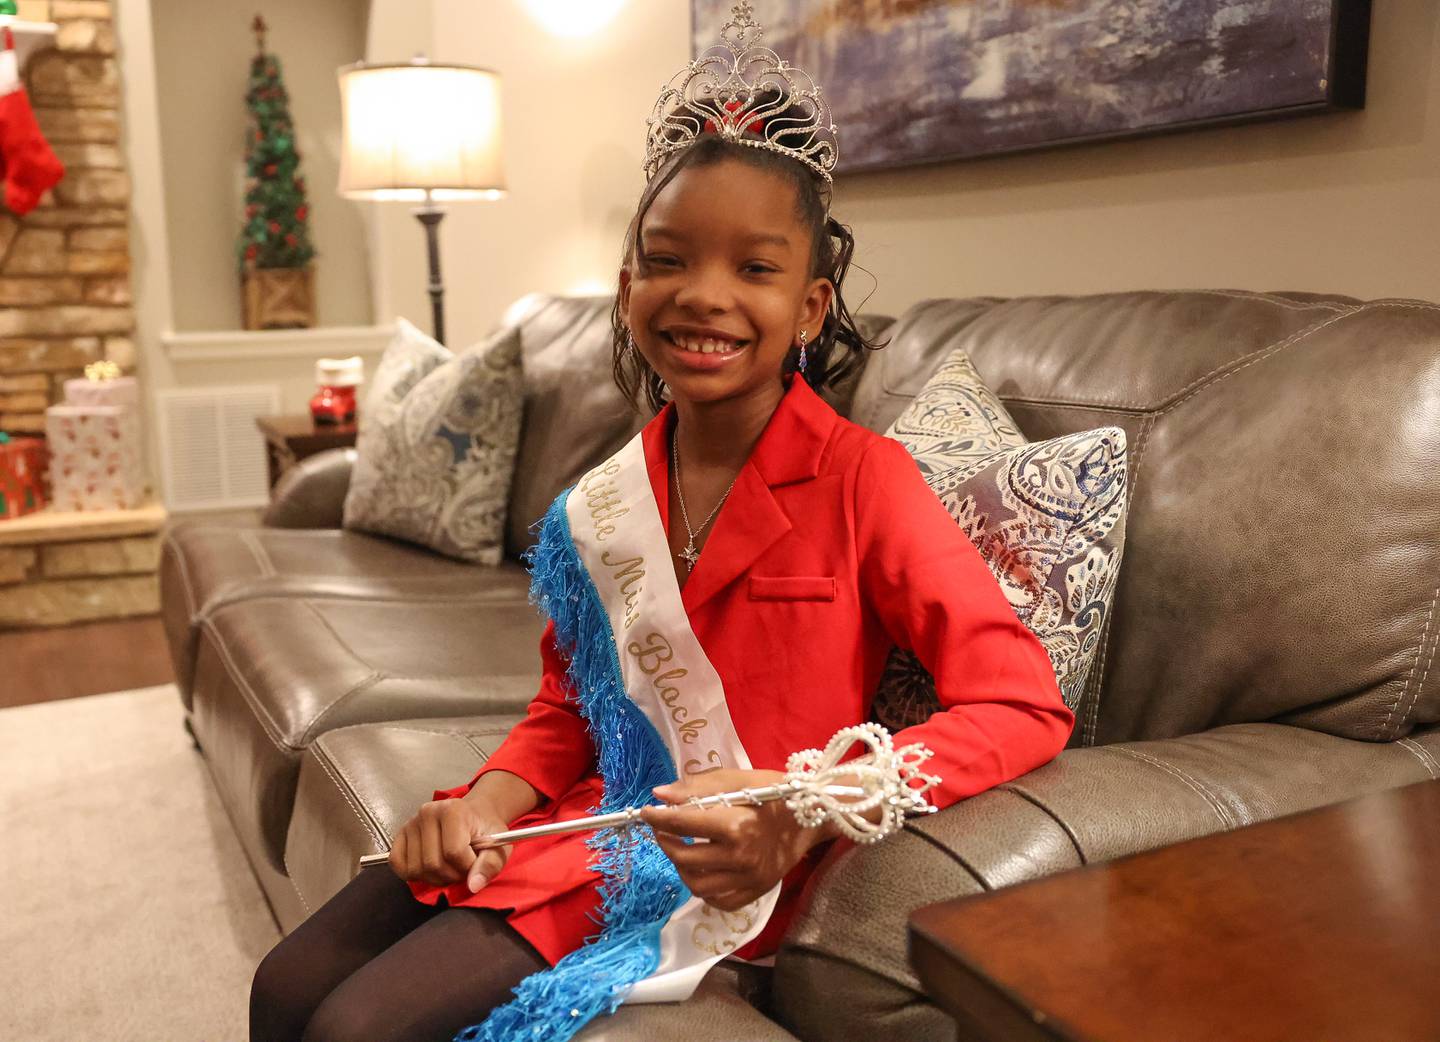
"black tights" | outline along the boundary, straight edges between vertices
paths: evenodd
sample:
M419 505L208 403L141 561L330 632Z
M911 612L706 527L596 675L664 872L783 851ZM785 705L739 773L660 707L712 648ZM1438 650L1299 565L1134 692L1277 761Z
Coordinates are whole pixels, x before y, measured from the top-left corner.
M461 1028L481 1022L491 1009L509 1000L515 984L548 964L505 920L504 914L490 910L426 905L414 899L407 885L385 865L366 869L272 949L260 964L253 980L250 1002L250 1042L448 1042Z

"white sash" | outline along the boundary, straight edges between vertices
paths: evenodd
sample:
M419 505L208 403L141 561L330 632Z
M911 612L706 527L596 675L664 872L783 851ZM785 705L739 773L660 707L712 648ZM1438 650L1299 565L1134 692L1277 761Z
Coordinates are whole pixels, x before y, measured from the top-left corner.
M627 694L657 731L669 751L681 779L722 768L750 769L751 764L730 719L721 678L708 660L691 627L671 565L669 547L651 485L640 435L636 435L623 449L579 480L566 501L566 513L575 549L595 585L608 616ZM771 916L781 888L777 887L737 912L723 912L693 896L674 912L660 933L660 962L655 973L636 984L624 1000L633 1003L680 1001L691 996L710 966L755 938Z

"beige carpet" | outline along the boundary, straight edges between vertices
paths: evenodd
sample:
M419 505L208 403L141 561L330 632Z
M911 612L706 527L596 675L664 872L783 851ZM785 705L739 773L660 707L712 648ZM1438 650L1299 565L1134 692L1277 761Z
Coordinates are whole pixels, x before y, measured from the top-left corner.
M280 936L211 784L205 764L182 728L183 709L173 685L0 710L0 1041L69 1042L80 1039L133 1042L245 1042L249 985L255 966Z

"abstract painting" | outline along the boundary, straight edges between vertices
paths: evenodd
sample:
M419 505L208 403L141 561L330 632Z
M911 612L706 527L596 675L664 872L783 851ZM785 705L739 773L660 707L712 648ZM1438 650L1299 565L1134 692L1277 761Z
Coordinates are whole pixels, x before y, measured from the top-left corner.
M754 15L766 31L763 43L814 76L822 86L840 134L840 172L999 154L1073 143L1363 106L1370 0L796 0L754 0ZM692 51L697 55L717 42L733 0L692 0Z

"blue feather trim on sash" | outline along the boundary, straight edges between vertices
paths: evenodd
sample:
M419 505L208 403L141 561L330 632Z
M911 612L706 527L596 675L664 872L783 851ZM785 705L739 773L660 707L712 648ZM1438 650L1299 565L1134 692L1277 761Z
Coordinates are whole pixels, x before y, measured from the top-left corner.
M454 1042L565 1042L597 1015L615 1011L632 986L653 973L658 966L660 931L673 912L691 896L674 867L646 828L598 831L586 844L597 853L590 867L601 874L601 932L547 970L530 975L515 988L513 1001L495 1009L483 1023L459 1031ZM678 779L673 759L655 728L626 694L614 637L604 605L573 544L565 508L569 488L555 500L540 523L539 541L525 556L532 575L530 597L554 623L557 648L570 659L567 673L572 695L590 729L604 786L601 814L656 801L650 789Z

